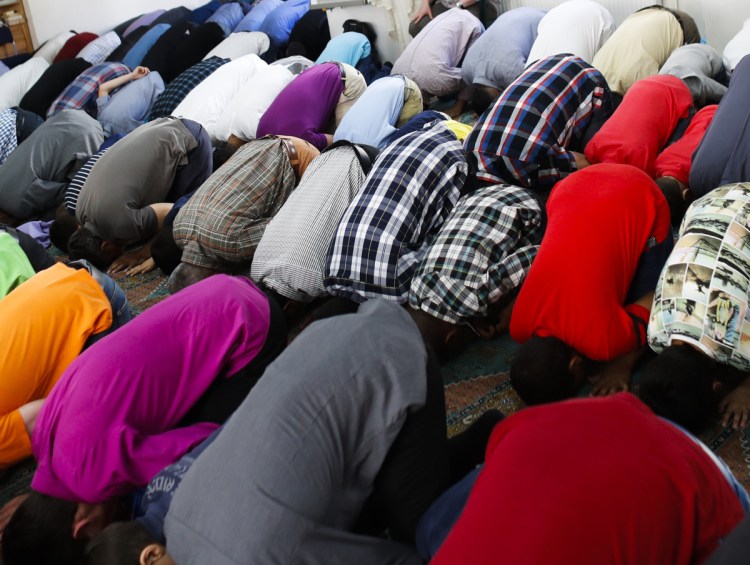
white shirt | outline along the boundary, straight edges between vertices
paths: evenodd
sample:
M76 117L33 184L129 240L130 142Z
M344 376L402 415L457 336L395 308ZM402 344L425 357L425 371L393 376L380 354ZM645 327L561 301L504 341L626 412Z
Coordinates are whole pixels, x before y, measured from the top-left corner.
M578 56L588 63L592 62L595 54L615 30L614 19L605 7L592 0L568 0L550 10L541 20L538 27L538 34L527 59L527 66L540 59L559 54L568 53Z
M25 94L36 82L49 66L49 63L43 58L35 56L24 63L11 69L7 72L0 76L0 110L16 106L18 105Z
M733 71L739 62L745 55L750 54L750 18L744 22L744 24L742 28L729 42L726 46L723 53L724 61L728 71Z
M215 128L215 135L218 140L226 141L232 133L242 139L251 139L255 138L259 120L279 93L293 80L294 74L285 67L270 65L257 69L252 78L251 88L241 88L227 105L217 121Z
M219 139L217 125L221 116L237 93L241 91L250 92L256 90L254 83L249 83L258 69L269 66L255 54L248 54L221 66L192 90L174 110L173 115L183 118L187 118L198 122L202 125L214 142Z
M71 31L64 31L49 39L38 49L34 55L35 57L39 57L47 61L48 64L52 64L54 59L68 40L76 34Z
M267 51L270 45L270 41L267 35L261 32L238 32L231 34L205 56L203 60L207 59L214 56L234 60L251 53L261 55Z

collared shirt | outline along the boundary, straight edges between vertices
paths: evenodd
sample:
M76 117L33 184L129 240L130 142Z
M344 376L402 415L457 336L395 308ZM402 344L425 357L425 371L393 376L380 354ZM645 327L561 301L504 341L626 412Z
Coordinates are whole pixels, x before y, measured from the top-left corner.
M259 243L253 259L251 273L254 280L290 299L307 302L326 293L323 282L328 247L344 212L364 182L365 174L353 146L345 145L326 150L310 164L296 189L267 226Z
M624 95L637 80L656 74L674 50L684 43L684 35L679 22L674 14L667 10L658 7L637 12L628 17L615 31L594 57L592 65L602 72L611 90Z
M330 293L362 302L369 298L382 297L402 303L406 301L412 277L427 247L431 243L458 200L466 179L468 167L462 147L452 132L439 122L431 129L406 135L388 146L379 156L363 186L342 217L328 251L325 286Z
M369 39L363 34L356 32L344 32L330 40L323 51L317 59L315 63L321 63L331 61L335 61L355 67L361 59L370 55L371 51L371 47Z
M225 37L232 33L233 29L240 23L244 16L242 9L239 2L232 2L223 5L216 10L204 23L215 22L224 30Z
M221 66L229 62L229 59L222 59L214 57L197 63L189 68L168 84L164 91L158 96L153 105L148 120L150 121L154 119L171 115L174 110L187 95L199 84Z
M714 79L721 74L724 69L724 65L720 54L711 46L697 43L682 46L676 49L660 69L659 74L667 74L675 76L683 80L691 91L696 106L701 107L707 104L719 104L728 87Z
M493 185L476 191L460 199L441 229L435 241L427 250L413 278L409 294L409 304L439 319L456 324L470 318L486 318L490 307L520 287L538 250L543 235L541 210L538 201L523 189L510 185Z
M551 9L539 23L538 35L528 56L529 63L558 54L573 54L590 64L598 51L612 34L616 27L612 16L604 6L592 0L568 0Z
M151 72L146 76L133 80L111 94L96 99L98 111L97 119L101 123L106 136L108 137L113 134L126 134L134 130L146 121L147 114L153 102L165 89L164 82L158 72Z
M91 67L79 75L54 101L47 112L47 119L65 109L83 110L91 113L95 111L95 103L100 85L106 82L130 73L130 69L125 64L114 62L105 62Z
M241 95L242 90L253 90L261 86L254 82L254 76L259 69L265 69L268 65L255 54L248 54L223 65L205 79L191 91L173 111L174 115L194 120L202 125L214 140L218 138L216 125L228 105L236 95Z
M196 191L176 216L173 226L173 235L178 246L182 248L182 262L209 268L217 268L226 263L245 263L250 261L268 223L281 207L298 182L283 141L277 138L254 140L244 145Z
M537 36L537 27L545 12L539 9L530 7L521 7L504 12L476 41L468 50L461 66L462 78L467 85L475 84L493 87L502 91L523 72L532 45Z
M505 90L492 107L483 113L465 143L469 159L476 164L477 178L494 183L506 182L529 188L541 189L550 188L557 181L576 170L575 160L568 150L571 144L579 142L595 112L612 113L612 104L609 90L602 75L578 57L559 55L535 62Z
M77 57L86 60L93 65L104 62L109 55L121 44L121 39L114 31L110 31L94 40L87 45L78 53Z
M411 41L394 65L391 74L402 74L415 81L423 92L436 96L442 96L454 93L460 89L462 82L460 65L467 51L485 30L480 20L465 10L451 9L436 17Z
M404 77L400 75L393 75L376 80L370 85L343 118L334 135L334 141L344 140L354 143L370 145L378 148L382 147L386 138L396 132L396 124L404 104Z
M318 65L314 65L300 74L281 91L262 117L259 123L257 133L258 137L269 135L287 135L301 138L313 144L319 149L324 149L329 142L323 132L334 112L335 107L344 89L340 68L334 63L325 63Z
M750 370L750 342L743 339L743 321L748 310L748 281L750 277L750 224L748 220L750 208L750 183L727 184L710 192L690 205L681 225L678 240L663 270L657 286L648 329L648 343L654 351L659 352L670 345L675 338L688 343L718 362L745 371Z
M4 163L8 157L17 146L17 115L16 110L11 109L0 110L0 166Z
M181 428L179 423L217 378L229 378L255 358L264 345L269 329L270 311L267 297L247 278L217 275L191 286L148 309L103 341L87 349L68 367L47 399L37 419L32 444L39 465L33 479L34 489L42 493L67 500L97 503L127 494L136 488L144 486L166 466L174 462L209 435L218 425L211 423L200 423ZM133 343L139 343L138 355L133 354ZM200 347L192 347L193 339L201 343Z
M261 32L236 32L231 34L205 56L204 60L214 57L235 60L245 55L252 53L260 56L267 51L270 45L270 41L267 35Z
M727 67L730 72L737 66L742 58L750 53L750 19L746 19L741 30L728 42L723 52L723 59L727 62Z

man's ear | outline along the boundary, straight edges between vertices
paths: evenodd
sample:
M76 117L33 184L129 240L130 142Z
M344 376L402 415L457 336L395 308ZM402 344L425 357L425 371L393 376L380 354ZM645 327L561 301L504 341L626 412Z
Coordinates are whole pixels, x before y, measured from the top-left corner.
M116 246L114 242L105 239L104 241L103 239L100 245L100 249L105 252L110 253L115 247Z
M143 549L140 555L140 565L151 565L163 557L165 553L165 549L162 545L153 543L147 546Z
M576 352L572 352L569 359L568 369L572 375L581 380L585 377L584 365L584 361L582 357Z
M72 526L72 535L75 540L89 538L89 529L92 523L92 517L91 512L92 508L90 505L79 503L77 507Z

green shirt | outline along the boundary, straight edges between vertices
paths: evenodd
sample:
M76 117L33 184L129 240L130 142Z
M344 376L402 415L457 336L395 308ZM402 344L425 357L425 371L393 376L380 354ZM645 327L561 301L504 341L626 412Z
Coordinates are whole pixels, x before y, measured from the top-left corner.
M35 272L26 256L20 246L14 238L7 233L0 233L0 298L4 297L15 288L33 276Z

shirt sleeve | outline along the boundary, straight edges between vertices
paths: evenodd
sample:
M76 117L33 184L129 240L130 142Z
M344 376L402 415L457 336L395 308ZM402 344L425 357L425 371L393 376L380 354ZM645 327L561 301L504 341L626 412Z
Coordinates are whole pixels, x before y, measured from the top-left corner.
M31 440L27 432L20 411L16 410L0 417L0 468L6 468L32 455Z
M117 239L130 242L140 240L151 236L157 231L158 221L155 211L149 205L142 208L129 209L124 213L119 214L113 226L113 231L112 236Z

